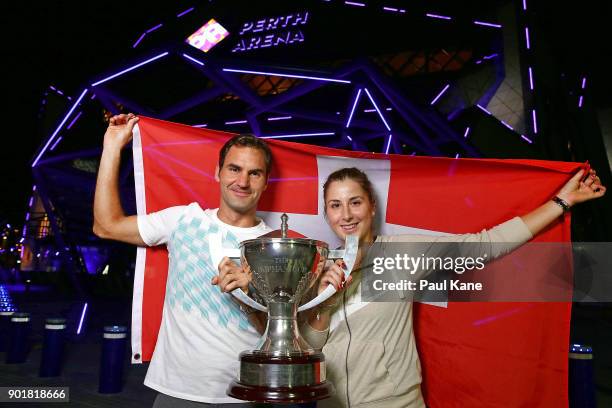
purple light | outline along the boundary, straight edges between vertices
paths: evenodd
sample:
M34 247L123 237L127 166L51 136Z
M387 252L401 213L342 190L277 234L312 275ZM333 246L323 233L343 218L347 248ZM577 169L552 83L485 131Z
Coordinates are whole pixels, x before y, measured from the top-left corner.
M225 125L244 124L248 123L248 121L246 120L236 120L238 121L233 121L225 122Z
M526 49L529 50L530 48L530 42L529 31L528 27L525 27L526 46Z
M579 98L578 107L581 108L583 103L583 98L582 94Z
M34 161L31 167L35 167L55 137L59 132L70 116L74 111L82 99L85 95L89 89L85 89L81 94L77 100L73 105L67 114L60 123L47 142L43 147L38 155Z
M521 138L525 140L529 143L531 144L534 142L528 138L524 135L521 135Z
M476 105L476 106L487 114L490 115L492 115L490 111L489 111L485 108L479 104Z
M191 61L196 63L201 66L204 66L204 62L198 60L184 53L183 52L182 56L187 59Z
M292 116L284 116L280 117L270 117L266 119L269 121L288 120L293 118L292 117Z
M530 67L528 67L529 80L530 90L534 91L534 84L532 68Z
M582 79L581 89L585 89L586 85L586 81L587 79L588 78L584 77Z
M388 154L389 152L390 147L392 139L392 134L389 134L389 138L388 138L386 147L385 152L385 154Z
M335 135L335 132L322 132L318 133L314 133L294 134L281 135L269 136L264 136L260 138L264 139L268 139L287 138L306 137L327 136Z
M166 56L170 53L166 52L158 55L128 68L121 71L101 80L90 85L94 87L115 78L126 73L138 68L149 63Z
M34 199L34 197L32 196L29 201L29 207L32 207Z
M464 134L464 138L467 138L469 134L470 130L470 127L467 127L465 130Z
M349 1L348 1L343 2L347 5L353 6L364 7L367 5L365 3L361 3Z
M30 217L30 213L28 213L30 212L26 213L25 220L28 221L29 221Z
M370 100L374 106L377 112L384 124L387 130L390 131L391 129L381 112L373 98L366 87L364 89Z
M95 99L96 95L97 94L92 94L91 98L90 96L90 100L91 100Z
M485 22L474 20L473 23L479 25L490 27L498 28L502 28L502 25L493 23Z
M192 7L178 14L177 15L176 17L179 18L185 15L194 10L194 7Z
M58 256L59 255L59 251L57 251L56 253L55 251L55 256Z
M430 103L430 105L434 105L443 94L447 91L450 86L450 84L447 84L439 93Z
M457 153L455 157L455 159L459 158L459 153Z
M452 17L440 15L428 13L427 12L426 16L432 18L448 20L451 20L452 18Z
M201 128L207 127L207 124L195 124L197 125L192 125L192 127Z
M151 28L146 31L147 34L152 32L162 27L164 25L161 23Z
M33 187L32 191L36 191L37 188L36 185L33 185Z
M54 91L58 91L57 90L53 85L50 85L49 88Z
M388 111L391 111L392 109L393 108L389 107L384 110Z
M67 127L66 129L69 130L74 124L82 114L82 111L79 111L76 116Z
M349 139L349 141L353 142L352 141L354 140L348 135L345 136Z
M496 53L492 54L488 56L484 56L483 59L486 60L487 60L497 57L498 55L499 54Z
M533 133L536 134L538 133L537 124L536 111L534 108L532 111L532 119L533 129Z
M226 68L221 69L226 72L242 73L249 74L254 74L275 76L284 77L303 79L309 79L322 81L342 83L349 84L352 82L348 80L343 80L331 78L319 77L302 75L288 74L271 72L267 72L246 70Z
M84 319L85 315L88 305L89 304L85 303L83 308L78 327L77 331L77 335L79 335L81 332L82 326Z
M361 94L362 89L360 88L359 88L354 101L352 108L350 112L349 117L345 126L347 128L348 128L352 120L353 115L358 102Z
M146 36L146 32L143 32L140 36L132 46L134 48L136 48L139 44L144 38Z
M522 3L524 12L525 11L527 10L527 0L523 0Z
M513 127L504 121L502 119L500 122L506 127L511 130L514 131Z
M369 113L376 112L376 109L372 109L374 108L370 109L364 109L363 113L364 112L365 113Z
M398 9L396 8L388 7L384 6L386 7L383 7L383 10L387 11L398 12Z
M61 135L51 147L51 148L48 150L53 151L58 144L59 144L63 137Z
M25 239L23 236L19 241L19 243L23 243L25 240Z

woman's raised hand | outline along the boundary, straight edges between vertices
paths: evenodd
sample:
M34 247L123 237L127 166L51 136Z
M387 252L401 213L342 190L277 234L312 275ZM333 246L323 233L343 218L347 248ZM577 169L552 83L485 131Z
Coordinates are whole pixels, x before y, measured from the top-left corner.
M601 184L600 178L596 175L596 171L594 169L590 169L588 175L585 180L584 170L579 171L562 187L557 196L567 202L571 206L594 199L602 197L606 191L606 187Z

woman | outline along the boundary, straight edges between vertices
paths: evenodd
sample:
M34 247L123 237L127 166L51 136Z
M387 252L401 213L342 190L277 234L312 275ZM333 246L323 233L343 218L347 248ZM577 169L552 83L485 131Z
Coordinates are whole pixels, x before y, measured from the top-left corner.
M342 261L329 267L320 280L319 292L332 283L337 289L343 289L312 313L302 333L314 348L322 348L326 358L327 375L336 387L336 396L318 403L318 407L425 407L420 388L421 378L419 361L412 326L412 302L360 302L361 274L357 265L345 283ZM572 177L560 191L554 200L521 217L516 217L489 230L476 234L453 235L440 237L407 235L397 236L375 236L373 225L376 206L372 185L365 174L356 168L343 168L331 174L324 185L325 212L328 223L336 235L343 241L347 234L358 234L361 247L376 242L452 242L507 243L491 253L492 257L502 256L533 237L573 205L603 196L606 191L593 169L586 180L582 182L582 170ZM476 245L467 245L460 248L476 248ZM435 248L444 248L443 243Z

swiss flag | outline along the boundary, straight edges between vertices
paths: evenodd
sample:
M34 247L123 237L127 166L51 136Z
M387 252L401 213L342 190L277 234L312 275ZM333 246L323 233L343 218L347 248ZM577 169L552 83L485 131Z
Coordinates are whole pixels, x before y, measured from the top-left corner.
M323 219L322 185L329 173L341 167L353 166L364 170L373 182L377 194L378 232L384 234L409 233L435 234L476 232L530 211L550 199L581 165L574 163L521 160L458 159L401 156L347 151L269 139L275 161L268 185L259 206L260 214L273 229L279 228L279 215L285 212L290 215L289 228L309 237L327 241L331 247L340 244ZM419 352L423 368L423 387L428 407L559 407L568 405L567 381L570 311L570 303L451 303L444 307L416 304L415 327ZM231 134L141 117L135 132L133 147L138 214L143 214L196 201L203 208L216 208L219 202L219 188L213 177L219 150ZM168 265L166 248L138 248L134 290L132 333L133 361L148 361L152 356L161 319ZM570 241L570 218L564 216L533 240L555 242Z

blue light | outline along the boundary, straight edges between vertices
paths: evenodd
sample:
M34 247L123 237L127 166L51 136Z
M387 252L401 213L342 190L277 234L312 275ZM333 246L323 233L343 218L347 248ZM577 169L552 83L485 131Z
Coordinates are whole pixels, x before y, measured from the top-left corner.
M198 64L198 65L203 66L205 65L204 62L197 60L197 59L190 56L184 53L183 52L182 56L187 59Z
M47 142L42 149L34 161L31 167L35 167L38 163L40 159L46 151L49 146L59 132L70 116L74 111L80 102L88 91L88 89L85 89L74 104L53 133L49 138ZM33 190L37 189L34 185Z
M474 24L479 25L490 27L498 28L502 28L502 25L493 23L484 22L474 20L476 21L473 21Z
M381 112L373 98L366 87L364 89L370 100L374 106L377 112L384 124L388 131L392 130L391 129Z
M137 64L121 71L103 79L90 85L94 87L117 77L138 68L168 55L170 52L165 52Z
M390 147L392 139L392 134L389 134L389 135L386 146L385 153L386 154L390 153L389 152Z
M287 138L308 137L324 136L328 136L335 135L335 132L321 132L319 133L314 133L292 134L281 135L269 136L263 136L260 138L264 139L268 139Z
M443 94L449 89L450 85L451 84L447 84L439 93L430 103L430 105L434 105Z
M247 70L228 68L221 69L226 72L242 73L249 74L266 75L282 77L317 80L322 81L349 84L352 82L348 80L343 80L331 78L302 75L291 74L285 73L271 72L257 71Z
M134 48L136 48L144 38L146 36L146 32L143 32L140 36L132 46Z
M84 319L88 305L86 302L83 307L79 323L77 331L77 335L79 335L81 332L82 327Z
M176 17L179 18L185 15L194 10L194 7L192 7L178 14L177 15Z
M353 104L349 117L345 126L347 128L348 128L352 120L353 115L358 102L361 94L362 89L361 88L359 88Z
M448 20L451 20L452 18L452 17L441 15L434 14L428 13L427 12L426 16L432 18Z

